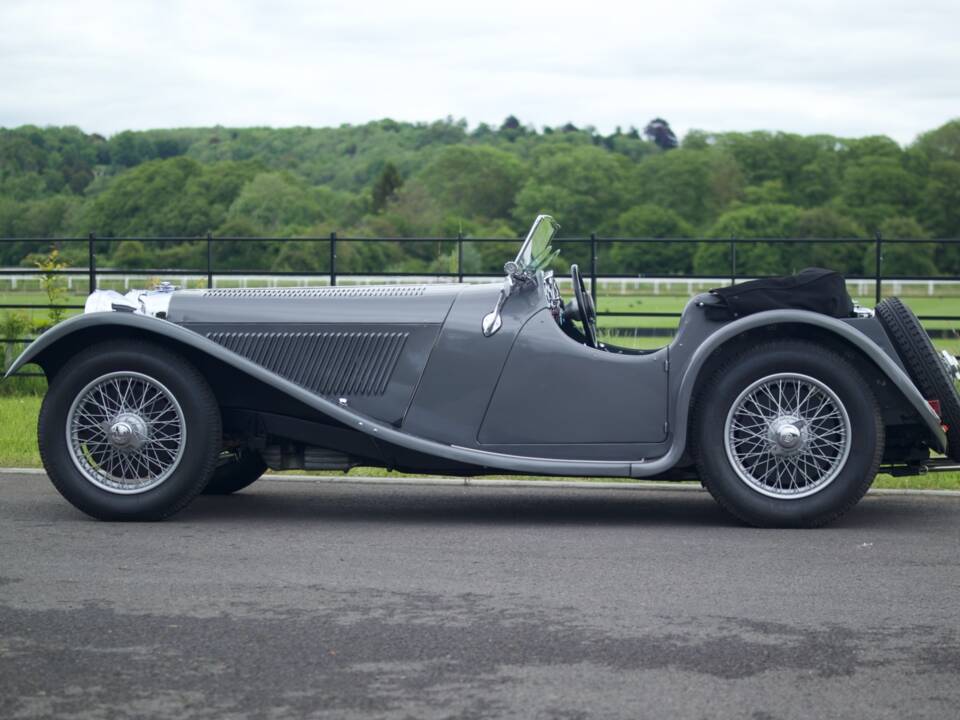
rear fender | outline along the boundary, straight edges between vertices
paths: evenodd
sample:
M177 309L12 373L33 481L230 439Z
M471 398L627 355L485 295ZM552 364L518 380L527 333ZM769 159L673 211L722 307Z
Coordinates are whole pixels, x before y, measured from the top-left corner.
M888 353L870 337L849 324L833 317L807 311L784 309L758 313L724 325L699 342L685 367L677 394L676 414L673 425L676 429L675 440L668 457L677 452L677 459L685 446L690 411L698 381L703 380L711 370L707 362L716 352L748 331L776 325L802 325L829 335L838 341L853 347L869 358L916 412L927 429L937 451L943 452L946 447L946 437L939 418L908 376L899 361Z

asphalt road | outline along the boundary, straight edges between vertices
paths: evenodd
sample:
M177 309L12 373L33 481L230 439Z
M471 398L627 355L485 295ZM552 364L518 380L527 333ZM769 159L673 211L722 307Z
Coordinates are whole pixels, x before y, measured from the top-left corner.
M155 524L106 524L87 519L62 500L42 476L0 476L0 717L199 718L361 717L368 718L666 718L957 717L960 706L960 497L868 496L848 518L822 531L762 531L731 522L702 492L325 485L306 482L262 481L234 498L202 498L171 521Z

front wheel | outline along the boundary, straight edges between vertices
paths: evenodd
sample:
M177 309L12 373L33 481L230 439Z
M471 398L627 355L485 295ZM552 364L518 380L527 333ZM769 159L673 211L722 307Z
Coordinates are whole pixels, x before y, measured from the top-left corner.
M203 489L214 468L221 443L221 422L218 405L209 385L197 369L180 356L153 343L130 340L100 343L80 352L52 381L41 409L38 427L39 450L45 470L58 491L77 508L96 518L108 520L158 520L181 510Z
M787 527L815 527L838 518L860 500L875 477L883 451L884 429L876 400L860 373L845 359L826 347L803 341L779 341L755 347L729 360L705 386L694 413L693 444L702 482L721 505L743 521L756 526Z

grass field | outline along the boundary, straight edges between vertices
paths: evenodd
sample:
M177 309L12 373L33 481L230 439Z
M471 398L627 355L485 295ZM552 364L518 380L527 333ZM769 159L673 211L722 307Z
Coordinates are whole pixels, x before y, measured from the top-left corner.
M25 396L0 397L0 467L39 467L40 463L36 438L37 419L41 401L41 397L29 395Z
M36 395L16 397L0 397L0 467L41 467L36 442L37 417L42 399ZM935 473L922 476L902 477L878 476L874 486L886 488L947 489L960 490L960 473ZM348 473L357 476L378 476L401 477L401 473L391 473L379 468L355 468ZM539 478L553 480L557 478ZM610 479L596 478L605 481Z

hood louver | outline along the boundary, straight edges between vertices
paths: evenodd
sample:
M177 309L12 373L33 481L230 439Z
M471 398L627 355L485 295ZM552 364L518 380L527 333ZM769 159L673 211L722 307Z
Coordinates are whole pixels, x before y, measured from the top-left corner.
M385 393L408 336L406 332L213 332L206 335L209 339L290 381L321 395L381 395Z
M401 297L422 296L426 290L425 286L373 286L369 287L354 286L348 287L286 288L235 288L206 290L203 294L203 298L351 298L374 297Z

